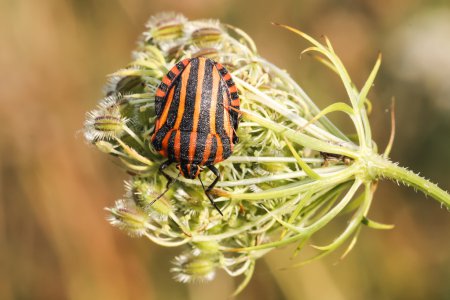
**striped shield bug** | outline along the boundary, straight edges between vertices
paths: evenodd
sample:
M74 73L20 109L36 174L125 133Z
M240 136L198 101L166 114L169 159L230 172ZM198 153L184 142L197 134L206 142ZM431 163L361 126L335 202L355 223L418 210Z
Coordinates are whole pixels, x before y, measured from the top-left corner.
M159 171L165 176L168 181L165 191L159 196L152 203L164 195L175 180L163 171L172 163L176 163L180 174L189 179L199 178L206 195L216 209L222 213L209 194L220 178L219 170L213 165L226 159L232 154L234 146L238 141L236 133L239 121L238 113L240 102L236 87L228 71L219 63L204 57L196 57L178 62L163 78L156 92L155 100L156 120L151 142L155 150L168 159L160 165ZM199 175L205 167L212 171L216 177L206 190Z

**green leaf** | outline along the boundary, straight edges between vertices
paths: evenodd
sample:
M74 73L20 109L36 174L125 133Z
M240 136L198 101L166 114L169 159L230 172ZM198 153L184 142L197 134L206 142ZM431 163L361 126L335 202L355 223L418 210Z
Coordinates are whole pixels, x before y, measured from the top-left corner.
M380 52L374 66L368 78L360 92L358 100L359 105L360 109L364 104L366 100L368 94L373 84L378 71L381 64L382 56Z

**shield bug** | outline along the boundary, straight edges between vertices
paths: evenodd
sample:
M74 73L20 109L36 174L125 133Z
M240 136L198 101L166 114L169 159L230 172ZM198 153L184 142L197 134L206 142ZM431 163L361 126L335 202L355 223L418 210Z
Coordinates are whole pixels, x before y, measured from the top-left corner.
M156 119L154 131L151 138L151 142L155 150L168 159L160 165L159 171L165 176L168 181L166 189L155 201L167 192L174 179L163 171L171 164L176 163L180 174L189 179L199 178L206 195L216 209L222 213L209 194L220 178L219 170L213 165L228 158L233 152L234 144L238 142L236 131L238 127L239 119L238 113L240 102L236 87L228 71L219 63L203 56L179 61L163 78L156 92L155 101ZM206 190L199 175L205 167L212 171L216 177Z

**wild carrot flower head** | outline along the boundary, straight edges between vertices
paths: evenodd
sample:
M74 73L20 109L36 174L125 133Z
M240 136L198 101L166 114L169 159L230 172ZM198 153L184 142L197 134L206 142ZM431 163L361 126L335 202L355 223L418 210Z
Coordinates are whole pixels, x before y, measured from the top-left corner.
M282 26L305 39L312 45L303 52L312 52L341 79L348 96L347 102L338 102L320 110L289 74L258 55L255 44L247 34L240 29L212 20L200 20L190 21L180 14L166 13L151 18L129 65L111 75L105 89L105 97L96 110L88 113L85 128L86 139L102 151L117 157L132 176L126 184L127 194L109 210L111 224L135 236L144 236L164 247L183 247L183 253L176 257L172 270L177 280L187 282L212 279L216 269L221 268L232 276L245 275L245 280L237 291L241 290L250 279L257 259L273 249L290 244L297 244L299 250L321 229L341 215L349 218L347 228L327 245L315 247L319 252L313 259L324 256L350 240L347 252L352 247L361 226L385 229L392 227L369 220L368 213L378 180L386 177L418 188L448 206L450 202L448 194L411 172L387 160L392 142L383 154L379 154L373 141L367 111L372 107L367 97L381 62L380 56L362 89L356 88L328 39L323 44L302 32L287 26ZM179 60L200 56L210 58L223 64L231 74L238 89L241 102L240 112L241 120L237 134L240 141L236 145L232 156L218 164L222 177L211 194L223 213L222 217L207 199L199 181L178 177L179 172L173 164L165 171L169 176L178 180L164 196L150 205L165 189L167 181L157 170L165 159L151 147L150 138L155 122L155 92L162 78ZM349 138L327 119L326 114L338 112L348 115L354 125L357 138ZM206 185L215 178L206 169L200 176Z

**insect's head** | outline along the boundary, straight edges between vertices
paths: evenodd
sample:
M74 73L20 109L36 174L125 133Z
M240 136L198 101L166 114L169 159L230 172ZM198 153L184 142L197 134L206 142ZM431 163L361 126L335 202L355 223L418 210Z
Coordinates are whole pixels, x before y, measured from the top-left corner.
M197 178L201 170L200 166L196 164L178 164L177 167L182 175L186 178L189 179L193 179Z

